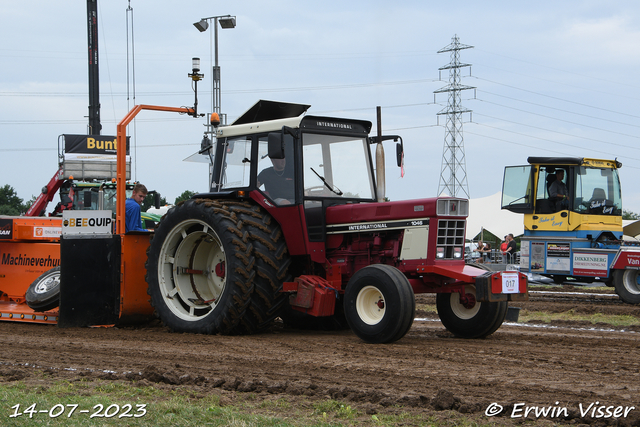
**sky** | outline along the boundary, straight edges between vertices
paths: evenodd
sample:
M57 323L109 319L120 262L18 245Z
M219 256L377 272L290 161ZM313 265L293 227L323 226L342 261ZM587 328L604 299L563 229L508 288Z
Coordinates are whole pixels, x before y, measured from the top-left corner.
M472 65L461 69L461 84L477 88L461 92L462 105L472 112L463 115L465 160L470 198L483 198L501 191L504 166L526 164L528 156L569 156L619 159L622 164L621 175L624 209L640 213L640 84L636 77L640 69L640 6L636 0L602 1L469 1L441 2L418 0L379 1L369 0L334 1L240 0L234 2L147 0L98 0L102 135L115 135L117 124L135 104L193 106L194 96L189 77L192 57L201 57L204 80L199 83L199 112L211 110L211 81L212 47L211 28L202 34L192 24L202 18L226 14L237 16L235 29L219 29L218 53L221 70L222 111L230 123L260 99L312 105L307 114L369 120L376 123L376 106L381 106L383 134L401 134L405 148L405 174L402 179L393 159L394 146L387 144L387 195L391 200L416 199L438 195L446 130L444 117L437 114L447 108L447 94L433 94L449 83L449 70L438 71L450 62L450 53L436 53L451 43L454 36L472 48L460 50L460 62ZM0 115L0 186L10 184L25 201L37 194L57 170L59 134L87 134L88 89L86 1L14 1L0 0ZM206 121L172 113L143 111L128 128L133 144L133 178L160 192L170 203L184 191L207 191L208 166L181 161L199 149Z

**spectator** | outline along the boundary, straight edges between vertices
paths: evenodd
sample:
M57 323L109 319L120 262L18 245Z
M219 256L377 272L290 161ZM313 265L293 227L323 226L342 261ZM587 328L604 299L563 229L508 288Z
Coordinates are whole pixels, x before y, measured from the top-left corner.
M482 252L484 263L490 263L491 261L491 247L489 243L485 243Z
M501 243L500 248L500 250L503 256L505 255L508 245L508 236L506 235L505 234L504 239Z
M507 235L507 248L503 257L503 262L506 263L512 263L515 259L515 253L517 249L513 234L511 233Z

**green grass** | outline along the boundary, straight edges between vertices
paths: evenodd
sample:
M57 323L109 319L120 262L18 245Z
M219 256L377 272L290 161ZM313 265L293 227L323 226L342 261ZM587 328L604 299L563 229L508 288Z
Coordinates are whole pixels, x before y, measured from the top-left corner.
M519 323L524 323L534 321L546 323L550 323L554 321L573 321L586 322L592 324L607 324L618 327L636 326L640 325L640 318L629 315L611 315L599 313L586 314L582 313L577 313L572 309L564 312L556 313L537 311L529 311L524 309L520 311L518 319Z
M397 426L401 425L418 426L473 426L492 425L486 418L467 416L454 411L433 412L429 410L408 412L397 406L390 414L367 414L354 408L348 403L335 400L312 400L299 396L289 401L287 397L257 396L252 393L240 393L224 396L219 389L208 394L198 393L188 388L165 389L122 382L110 382L101 380L55 381L47 385L44 376L36 380L44 385L35 386L21 382L0 384L0 425L5 426L181 426L189 427L214 426L249 427L322 426ZM52 414L61 413L56 417L51 417L49 413L34 412L30 419L28 408L36 410L48 410ZM107 408L111 417L90 417L95 411L104 415ZM127 417L118 417L123 414L127 404L132 405ZM23 415L12 418L19 410ZM69 418L70 411L76 404L76 408Z
M607 324L617 327L640 326L640 318L630 315L618 315L598 313L581 313L577 312L573 309L558 313L543 311L533 311L522 309L519 314L518 323L536 322L549 323L556 321L565 321L586 322L592 324ZM417 304L416 308L429 313L438 313L435 304Z

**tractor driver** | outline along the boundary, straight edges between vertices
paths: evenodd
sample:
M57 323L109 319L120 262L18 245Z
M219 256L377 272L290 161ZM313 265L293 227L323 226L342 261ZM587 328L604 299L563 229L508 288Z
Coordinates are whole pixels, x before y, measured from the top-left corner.
M294 201L294 186L293 171L291 167L287 168L286 158L278 159L270 158L273 166L263 170L257 175L258 187L264 184L265 191L276 204L281 205L291 205Z
M556 180L550 185L549 190L549 195L551 199L555 200L556 212L564 209L568 209L569 205L568 198L568 190L566 185L563 181L565 172L563 169L558 169L556 172Z
M141 205L148 193L146 186L139 183L134 186L131 197L126 200L125 207L125 233L132 231L151 231L142 228L141 211Z

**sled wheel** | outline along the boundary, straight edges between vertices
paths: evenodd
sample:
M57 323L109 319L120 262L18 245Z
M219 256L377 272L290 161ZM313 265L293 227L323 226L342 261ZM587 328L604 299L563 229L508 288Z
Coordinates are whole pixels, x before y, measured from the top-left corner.
M250 303L238 326L234 328L233 333L244 334L258 333L267 329L272 325L275 318L281 315L285 302L286 294L281 292L284 281L292 281L288 270L291 262L283 233L278 223L265 211L256 205L240 203L233 207L238 216L242 232L248 232L249 241L252 245L255 262L255 272L254 285L250 297Z
M397 268L383 264L375 264L363 268L354 274L348 283L344 298L344 312L348 323L354 333L363 340L369 343L390 343L398 340L406 334L412 325L415 314L415 296L407 278Z
M613 282L616 292L623 302L631 304L640 304L640 298L639 270L633 269L626 269L624 270L615 270L613 277Z
M47 271L37 278L29 287L25 295L26 302L29 307L35 311L47 311L55 308L59 306L60 283L60 267L58 266Z
M148 249L147 274L148 291L151 297L151 302L163 323L173 331L211 334L228 333L239 323L247 308L255 274L254 267L255 262L247 232L238 230L237 216L230 208L210 200L196 199L187 201L171 209L160 223Z

